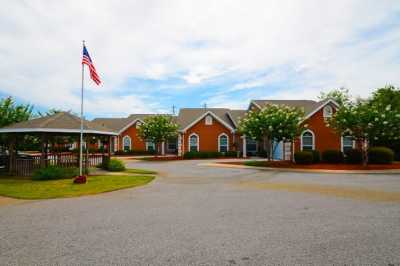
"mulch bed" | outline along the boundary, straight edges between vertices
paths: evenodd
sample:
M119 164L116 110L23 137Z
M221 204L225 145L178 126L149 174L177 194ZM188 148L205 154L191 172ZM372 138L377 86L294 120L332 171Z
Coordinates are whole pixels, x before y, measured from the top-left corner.
M271 161L273 162L265 161L260 161L260 163L254 166L266 167L281 168L305 169L312 169L335 170L379 170L396 169L400 169L400 162L396 162L392 164L370 164L366 166L361 165L357 164L332 164L322 163L306 165L296 164L292 162L288 161ZM242 165L246 165L245 162L221 162L224 164Z

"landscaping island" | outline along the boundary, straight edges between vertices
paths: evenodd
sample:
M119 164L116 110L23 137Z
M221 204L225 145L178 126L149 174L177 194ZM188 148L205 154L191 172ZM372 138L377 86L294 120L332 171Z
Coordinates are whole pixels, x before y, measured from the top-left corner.
M297 164L293 162L287 161L236 161L232 162L222 162L222 164L240 165L261 167L274 168L300 169L321 170L379 170L400 169L400 162L395 162L391 164L369 164L365 166L361 164L350 164L340 163L336 164L328 163L301 164Z

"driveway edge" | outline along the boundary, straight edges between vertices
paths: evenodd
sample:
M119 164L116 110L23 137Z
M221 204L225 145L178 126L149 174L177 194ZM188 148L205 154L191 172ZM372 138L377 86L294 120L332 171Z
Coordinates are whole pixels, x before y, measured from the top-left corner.
M282 168L263 167L255 166L237 165L233 164L213 163L200 163L199 166L216 167L227 168L250 169L269 171L295 172L304 173L325 173L330 174L334 173L345 174L400 174L400 169L375 170L337 170L315 169L304 169Z

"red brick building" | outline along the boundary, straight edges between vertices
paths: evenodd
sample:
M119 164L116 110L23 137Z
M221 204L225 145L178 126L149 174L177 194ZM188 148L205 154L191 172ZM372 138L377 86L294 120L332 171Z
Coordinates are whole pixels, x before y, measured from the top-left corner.
M301 108L305 113L305 118L301 123L307 125L307 129L292 143L279 143L274 158L290 160L295 151L306 150L317 150L322 151L330 149L345 150L353 147L354 143L350 138L342 137L327 126L326 120L336 112L338 105L332 100L318 102L309 100L251 100L248 110L233 110L225 108L182 108L177 116L171 116L179 126L178 138L169 140L160 147L155 147L154 143L143 141L137 134L137 129L143 123L145 118L156 114L134 114L124 118L98 118L93 121L118 133L118 137L114 137L112 143L114 151L130 150L143 151L158 149L167 153L173 153L181 155L189 151L218 151L222 152L239 151L245 156L254 154L265 149L265 143L257 142L240 135L236 130L240 119L245 116L247 111L251 110L256 111L271 105L284 105Z

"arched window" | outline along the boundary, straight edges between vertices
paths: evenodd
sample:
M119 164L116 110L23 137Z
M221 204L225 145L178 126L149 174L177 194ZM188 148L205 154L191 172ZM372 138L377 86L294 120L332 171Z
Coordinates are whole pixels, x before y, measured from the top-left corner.
M205 124L208 125L212 125L213 121L213 119L211 115L207 115L205 119Z
M225 133L221 133L223 134L219 135L218 140L218 151L221 152L227 152L229 150L228 137Z
M331 118L333 114L333 109L330 105L326 105L323 109L323 117L326 118Z
M189 136L189 151L199 151L199 138L197 134L194 133Z
M124 136L123 141L123 150L126 151L130 151L131 149L131 138L128 136Z
M305 131L301 136L301 150L314 150L315 148L315 140L313 132L308 130L309 131Z

